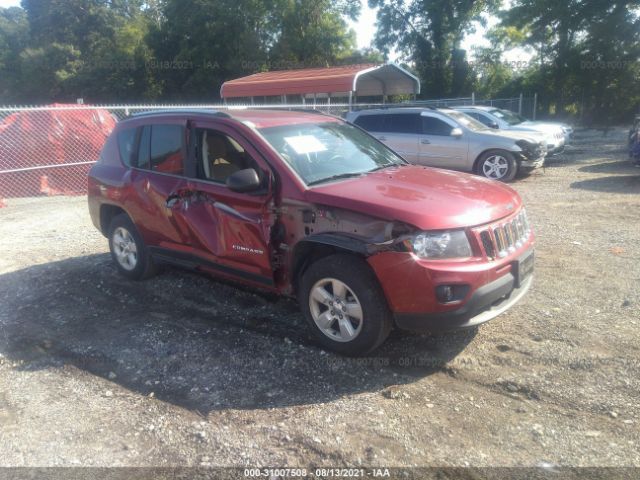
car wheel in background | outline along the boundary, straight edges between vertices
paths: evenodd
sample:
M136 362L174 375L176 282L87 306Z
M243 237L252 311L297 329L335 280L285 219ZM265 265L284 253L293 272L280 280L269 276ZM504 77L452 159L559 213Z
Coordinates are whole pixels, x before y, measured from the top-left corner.
M301 279L298 298L302 310L316 340L326 348L346 355L359 356L367 354L382 344L392 329L392 318L382 290L372 270L364 260L354 255L337 254L317 260L305 271Z
M156 270L153 260L133 223L126 214L121 214L114 217L110 223L109 232L109 245L112 257L119 272L126 277L135 280L141 280L152 276Z
M483 153L478 161L477 170L478 174L491 179L506 182L512 181L515 177L518 171L518 164L512 153L502 150L496 150Z

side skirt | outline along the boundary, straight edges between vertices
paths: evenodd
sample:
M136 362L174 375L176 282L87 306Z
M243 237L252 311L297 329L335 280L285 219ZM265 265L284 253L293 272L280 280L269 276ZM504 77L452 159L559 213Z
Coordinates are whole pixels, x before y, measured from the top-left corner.
M196 269L203 266L220 272L221 273L269 287L275 287L273 279L271 278L216 263L193 254L185 253L159 247L148 247L153 258L159 262L172 264L189 269Z

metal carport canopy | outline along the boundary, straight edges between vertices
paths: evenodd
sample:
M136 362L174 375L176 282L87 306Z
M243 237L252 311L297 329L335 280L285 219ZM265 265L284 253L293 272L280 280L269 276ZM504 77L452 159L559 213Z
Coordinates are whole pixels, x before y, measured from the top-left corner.
M352 93L359 96L367 96L407 94L420 94L420 82L418 78L399 66L394 64L374 65L370 64L333 67L265 72L259 73L225 82L221 88L220 94L223 99L243 97L253 97L314 94L347 94Z

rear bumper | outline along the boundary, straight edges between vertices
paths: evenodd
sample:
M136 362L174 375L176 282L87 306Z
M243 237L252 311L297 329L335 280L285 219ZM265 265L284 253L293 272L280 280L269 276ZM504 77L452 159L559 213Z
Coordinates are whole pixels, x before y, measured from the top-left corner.
M530 288L533 282L533 274L525 280L519 288L515 287L515 277L510 273L480 288L479 288L465 305L454 311L443 313L415 313L407 314L395 313L396 326L401 329L419 332L438 332L450 330L469 328L485 323L505 312L521 300Z

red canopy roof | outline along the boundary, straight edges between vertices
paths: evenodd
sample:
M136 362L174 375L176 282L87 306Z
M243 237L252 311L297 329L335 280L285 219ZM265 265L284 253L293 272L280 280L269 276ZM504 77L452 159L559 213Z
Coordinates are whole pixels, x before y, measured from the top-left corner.
M275 96L291 94L301 95L319 93L329 94L354 92L359 95L416 94L420 92L420 83L417 77L397 65L391 64L378 65L372 64L360 64L335 67L277 71L259 73L226 82L221 87L221 98Z

